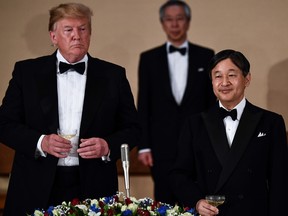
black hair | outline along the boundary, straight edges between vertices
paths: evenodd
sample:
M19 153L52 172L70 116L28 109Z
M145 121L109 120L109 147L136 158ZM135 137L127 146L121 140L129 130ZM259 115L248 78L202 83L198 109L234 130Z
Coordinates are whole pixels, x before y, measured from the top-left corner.
M211 79L211 73L213 69L219 62L229 58L242 72L243 76L246 77L250 71L250 64L246 57L241 53L241 52L230 49L225 49L227 50L223 50L214 55L214 56L210 61L209 65L208 66L208 72Z

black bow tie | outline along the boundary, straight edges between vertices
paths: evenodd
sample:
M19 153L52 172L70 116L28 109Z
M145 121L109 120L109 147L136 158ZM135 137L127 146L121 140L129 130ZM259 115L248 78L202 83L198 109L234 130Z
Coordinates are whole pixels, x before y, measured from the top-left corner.
M78 73L83 75L85 70L85 62L81 62L76 64L69 64L62 62L60 62L59 67L60 72L61 74L69 70L70 69L72 69L78 72Z
M234 109L230 111L228 111L222 107L220 109L220 114L222 118L224 118L228 116L230 116L234 122L237 118L237 109Z
M181 48L173 47L175 46L170 45L169 48L169 52L172 53L177 51L181 53L183 55L185 55L186 51L186 48L185 47Z

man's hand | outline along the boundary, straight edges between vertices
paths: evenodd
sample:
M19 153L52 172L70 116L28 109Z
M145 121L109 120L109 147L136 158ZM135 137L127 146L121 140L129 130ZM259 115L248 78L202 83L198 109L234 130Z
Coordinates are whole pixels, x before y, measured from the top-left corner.
M87 139L81 139L81 143L78 150L77 151L81 157L87 159L96 158L100 158L103 156L107 156L109 152L109 148L108 144L104 139L100 138L91 138Z
M219 212L218 208L215 207L209 204L208 203L205 199L202 199L198 201L196 205L196 209L198 213L202 216L214 216L218 214L219 214Z
M153 160L151 152L143 152L138 154L138 159L142 164L146 166L151 167L153 166Z
M63 158L67 157L67 156L70 151L72 147L71 143L70 141L59 136L55 134L50 134L52 135L45 135L41 143L41 147L43 151L54 156L58 158Z

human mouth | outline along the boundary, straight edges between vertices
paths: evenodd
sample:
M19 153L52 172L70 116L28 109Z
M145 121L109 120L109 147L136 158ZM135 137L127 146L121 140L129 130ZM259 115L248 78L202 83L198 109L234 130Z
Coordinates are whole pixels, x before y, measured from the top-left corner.
M76 44L72 45L72 48L82 48L84 46L81 44Z
M233 90L231 89L220 89L219 91L224 94L227 94L231 92Z

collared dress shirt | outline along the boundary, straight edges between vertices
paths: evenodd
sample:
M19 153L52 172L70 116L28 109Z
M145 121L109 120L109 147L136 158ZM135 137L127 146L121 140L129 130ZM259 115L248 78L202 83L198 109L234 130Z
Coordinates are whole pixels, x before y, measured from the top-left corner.
M185 55L180 54L182 53L177 52L169 53L169 46L172 45L170 42L167 42L167 49L168 57L169 71L171 86L174 98L178 105L180 105L186 88L187 83L188 71L188 41L185 41L182 45L177 48L181 48L185 47L186 51Z
M241 117L245 106L246 105L246 101L245 96L238 105L233 108L233 109L237 109L237 118L234 122L230 116L225 117L223 120L225 127L227 137L229 145L231 148L233 141L234 137ZM222 107L227 110L221 103L219 100L219 106Z
M58 166L70 166L79 165L79 160L77 150L79 143L79 138L80 126L82 114L84 98L86 82L87 74L87 63L88 59L87 55L80 61L75 63L84 62L86 63L85 71L83 75L79 74L79 73L72 69L60 74L59 69L59 65L60 61L65 63L69 63L64 58L58 50L57 55L58 62L57 63L57 81L58 101L59 123L59 127L64 130L69 131L77 130L75 135L71 140L72 148L70 152L66 158L60 158L58 162Z

